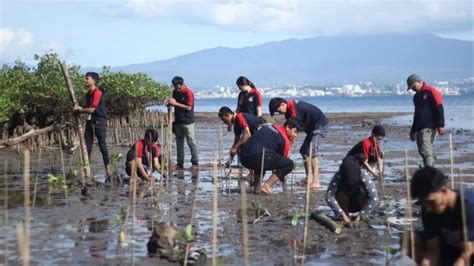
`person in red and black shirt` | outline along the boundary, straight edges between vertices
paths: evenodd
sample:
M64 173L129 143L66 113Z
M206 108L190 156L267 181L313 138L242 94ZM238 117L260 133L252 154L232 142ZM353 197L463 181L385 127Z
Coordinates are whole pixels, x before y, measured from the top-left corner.
M328 125L328 119L321 110L317 107L304 101L286 100L285 99L276 97L271 99L269 105L270 114L272 117L276 111L280 114L284 114L286 119L294 118L301 122L306 133L306 136L300 149L300 153L302 156L305 163L306 177L306 181L311 183L311 187L314 189L320 187L319 178L319 162L317 158L317 153L321 144L327 133ZM310 162L309 156L310 154L310 145L312 142L312 157ZM309 169L310 163L312 169Z
M162 174L161 167L159 161L160 151L156 143L159 137L158 132L154 129L147 129L144 134L144 138L136 141L135 145L129 150L127 154L126 167L126 172L130 177L132 174L132 165L135 159L137 162L137 175L143 179L148 181L153 171L155 170Z
M289 158L291 145L296 138L299 132L303 129L300 124L296 119L288 119L283 126L275 124L264 126L259 130L241 147L239 155L243 166L255 172L255 183L259 184L264 175L266 170L271 170L272 174L262 187L255 185L255 192L259 193L261 188L262 193L271 194L274 183L279 180L284 183L286 176L294 169L294 162ZM263 150L265 154L263 161L263 172L261 172L262 168L262 160Z
M191 161L192 165L191 170L199 170L199 162L197 147L195 142L194 125L195 120L194 111L194 95L191 89L184 84L184 78L176 76L171 80L174 87L173 93L173 97L165 102L168 108L175 107L175 119L173 123L173 131L176 137L177 155L177 164L173 167L175 171L184 169L184 141L185 137L191 152Z
M413 98L414 107L415 107L413 122L410 133L410 141L416 141L419 153L422 157L425 166L433 166L434 160L432 146L438 132L440 136L445 134L445 126L443 102L442 97L438 90L422 81L418 75L412 74L407 79L408 90L412 90L416 92Z
M379 202L379 198L376 186L370 173L375 177L380 177L383 173L383 164L382 159L383 155L380 142L385 136L385 130L381 125L376 125L372 130L371 136L366 138L357 144L351 149L343 160L339 168L329 183L325 198L327 203L338 217L342 218L344 222L350 222L349 213L358 213L355 218L355 221L359 221L363 217L368 216L377 206ZM376 163L380 172L375 172L374 167Z
M243 112L241 113L246 113L254 115L260 118L262 115L262 97L260 93L252 82L245 77L241 76L237 79L236 84L240 91L238 98L236 113Z
M87 72L85 75L85 83L89 90L86 96L86 107L74 106L73 110L77 112L89 114L86 123L84 136L89 158L91 157L94 133L97 138L100 151L101 151L105 168L106 176L109 176L109 165L110 163L109 154L106 142L106 137L107 115L104 96L103 93L97 85L100 76L94 72Z

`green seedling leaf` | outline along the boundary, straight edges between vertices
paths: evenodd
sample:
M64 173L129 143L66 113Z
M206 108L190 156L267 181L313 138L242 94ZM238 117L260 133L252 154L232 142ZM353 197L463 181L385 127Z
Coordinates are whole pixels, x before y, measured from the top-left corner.
M291 223L294 227L295 226L298 224L299 219L306 216L306 213L303 211L295 211L292 217Z
M192 230L192 225L190 224L188 224L185 228L183 237L186 242L191 242L195 239L194 238Z
M398 249L392 247L386 244L385 246L384 244L384 248L388 254L389 253L391 255L393 255L397 253L398 251Z
M300 218L294 215L293 216L291 222L292 225L295 226L298 224L299 219Z

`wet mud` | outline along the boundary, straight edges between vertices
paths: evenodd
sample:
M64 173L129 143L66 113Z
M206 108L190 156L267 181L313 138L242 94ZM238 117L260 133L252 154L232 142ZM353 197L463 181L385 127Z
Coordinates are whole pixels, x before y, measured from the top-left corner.
M42 154L32 153L30 181L31 206L30 235L31 263L35 265L68 264L106 264L175 265L163 259L148 256L146 245L154 226L161 221L172 222L180 232L189 224L194 198L196 207L193 222L195 238L193 248L206 250L209 264L212 251L212 207L213 173L212 164L217 145L219 120L211 114L197 114L196 139L198 145L201 168L200 172L183 171L163 180L163 188L159 188L160 180L159 174L153 193L145 184L139 184L134 216L128 185L113 186L104 182L104 173L100 152L95 145L92 156L92 172L97 176L98 184L90 187L89 197L81 196L80 178L73 176L79 160L79 153L64 154L68 189L49 186L47 174L62 175L61 157L57 147L44 147ZM324 200L325 189L347 151L360 140L369 135L372 127L377 122L386 126L387 135L382 144L385 164L385 186L386 196L369 220L361 222L353 228L343 227L341 234L336 234L313 220L309 220L305 257L306 264L330 265L399 263L400 251L394 255L387 254L384 245L399 249L400 237L405 225L406 192L404 154L408 150L409 172L413 173L422 162L416 150L416 144L408 140L409 127L392 122L392 118L401 114L385 113L365 113L352 114L330 114L331 127L329 133L321 147L320 158L321 189L312 193L309 212L320 211L328 216L334 216ZM303 246L304 216L292 224L294 214L305 210L305 187L295 184L304 178L304 169L301 158L297 152L304 138L303 132L293 148L291 158L295 160L297 167L289 176L285 184L278 184L271 196L252 194L252 188L247 189L249 251L251 265L289 265L302 262ZM19 249L14 225L24 223L22 163L22 154L14 151L0 150L2 166L0 188L1 221L0 262L15 265L21 262ZM218 169L219 180L217 243L218 262L222 265L243 265L241 196L236 170L228 178L224 169ZM472 153L474 146L474 132L465 130L453 131L455 186L459 186L460 179L468 185L474 184L474 169ZM450 152L447 134L438 138L434 146L436 153L436 165L446 173L450 174ZM223 129L223 145L225 154L233 141L233 133ZM128 147L113 146L109 148L111 154L119 153L126 154ZM415 226L420 226L419 209L415 205L414 210ZM391 235L387 231L384 204L387 204ZM189 151L186 146L186 167L191 167ZM123 159L115 166L124 175ZM151 197L152 192L155 196L160 192L159 203ZM8 169L3 169L5 161Z

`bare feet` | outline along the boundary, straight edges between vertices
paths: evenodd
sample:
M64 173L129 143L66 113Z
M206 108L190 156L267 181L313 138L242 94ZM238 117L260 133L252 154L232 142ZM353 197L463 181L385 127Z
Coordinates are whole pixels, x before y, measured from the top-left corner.
M172 171L181 171L184 169L182 167L177 164L171 167Z
M261 189L261 192L268 195L272 194L272 188L265 183L265 185L264 183Z

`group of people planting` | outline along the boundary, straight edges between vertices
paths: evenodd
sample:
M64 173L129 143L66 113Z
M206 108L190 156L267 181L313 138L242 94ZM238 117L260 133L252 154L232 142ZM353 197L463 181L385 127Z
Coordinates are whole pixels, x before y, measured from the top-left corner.
M295 167L295 163L289 158L291 147L301 131L306 135L299 151L303 159L306 175L304 182L314 189L320 188L318 156L321 152L320 148L329 131L329 123L325 114L316 106L303 101L277 97L270 99L269 112L272 117L277 113L285 116L283 124L265 122L262 116L262 97L254 84L243 75L237 79L236 83L240 91L236 108L222 106L218 112L218 117L234 132L235 138L229 152L229 164L236 155L242 165L249 170L249 175L245 177L256 193L272 194L273 185L278 181L285 182L288 175ZM419 153L423 159L424 166L415 173L411 181L411 192L421 205L424 230L417 233L415 242L416 252L415 261L422 264L428 262L435 264L471 263L474 252L474 189L465 189L463 194L447 186L447 177L439 170L433 167L434 161L432 145L437 135L445 135L443 101L440 93L426 83L416 74L412 74L407 79L408 90L416 92L413 98L415 109L410 139L416 141ZM376 124L369 136L356 144L343 159L338 171L334 175L328 185L325 199L337 217L347 223L355 222L368 218L380 201L376 183L384 177L383 152L380 144L386 134L384 127ZM176 139L177 155L177 163L173 167L174 171L184 170L184 138L191 151L191 170L199 171L199 160L194 131L194 94L181 77L176 76L171 80L174 88L172 97L164 102L169 109L174 108L175 117L172 129ZM90 72L85 75L85 83L89 88L86 107L74 106L75 111L88 114L85 136L89 156L92 150L93 136L97 136L107 175L109 162L107 147L105 142L107 118L103 94L96 84L99 78L96 73ZM127 154L126 171L130 176L133 161L137 161L137 175L146 180L150 179L153 171L160 171L158 140L158 132L154 129L147 129L143 139L138 140ZM270 177L263 183L264 176L267 171L271 171Z

